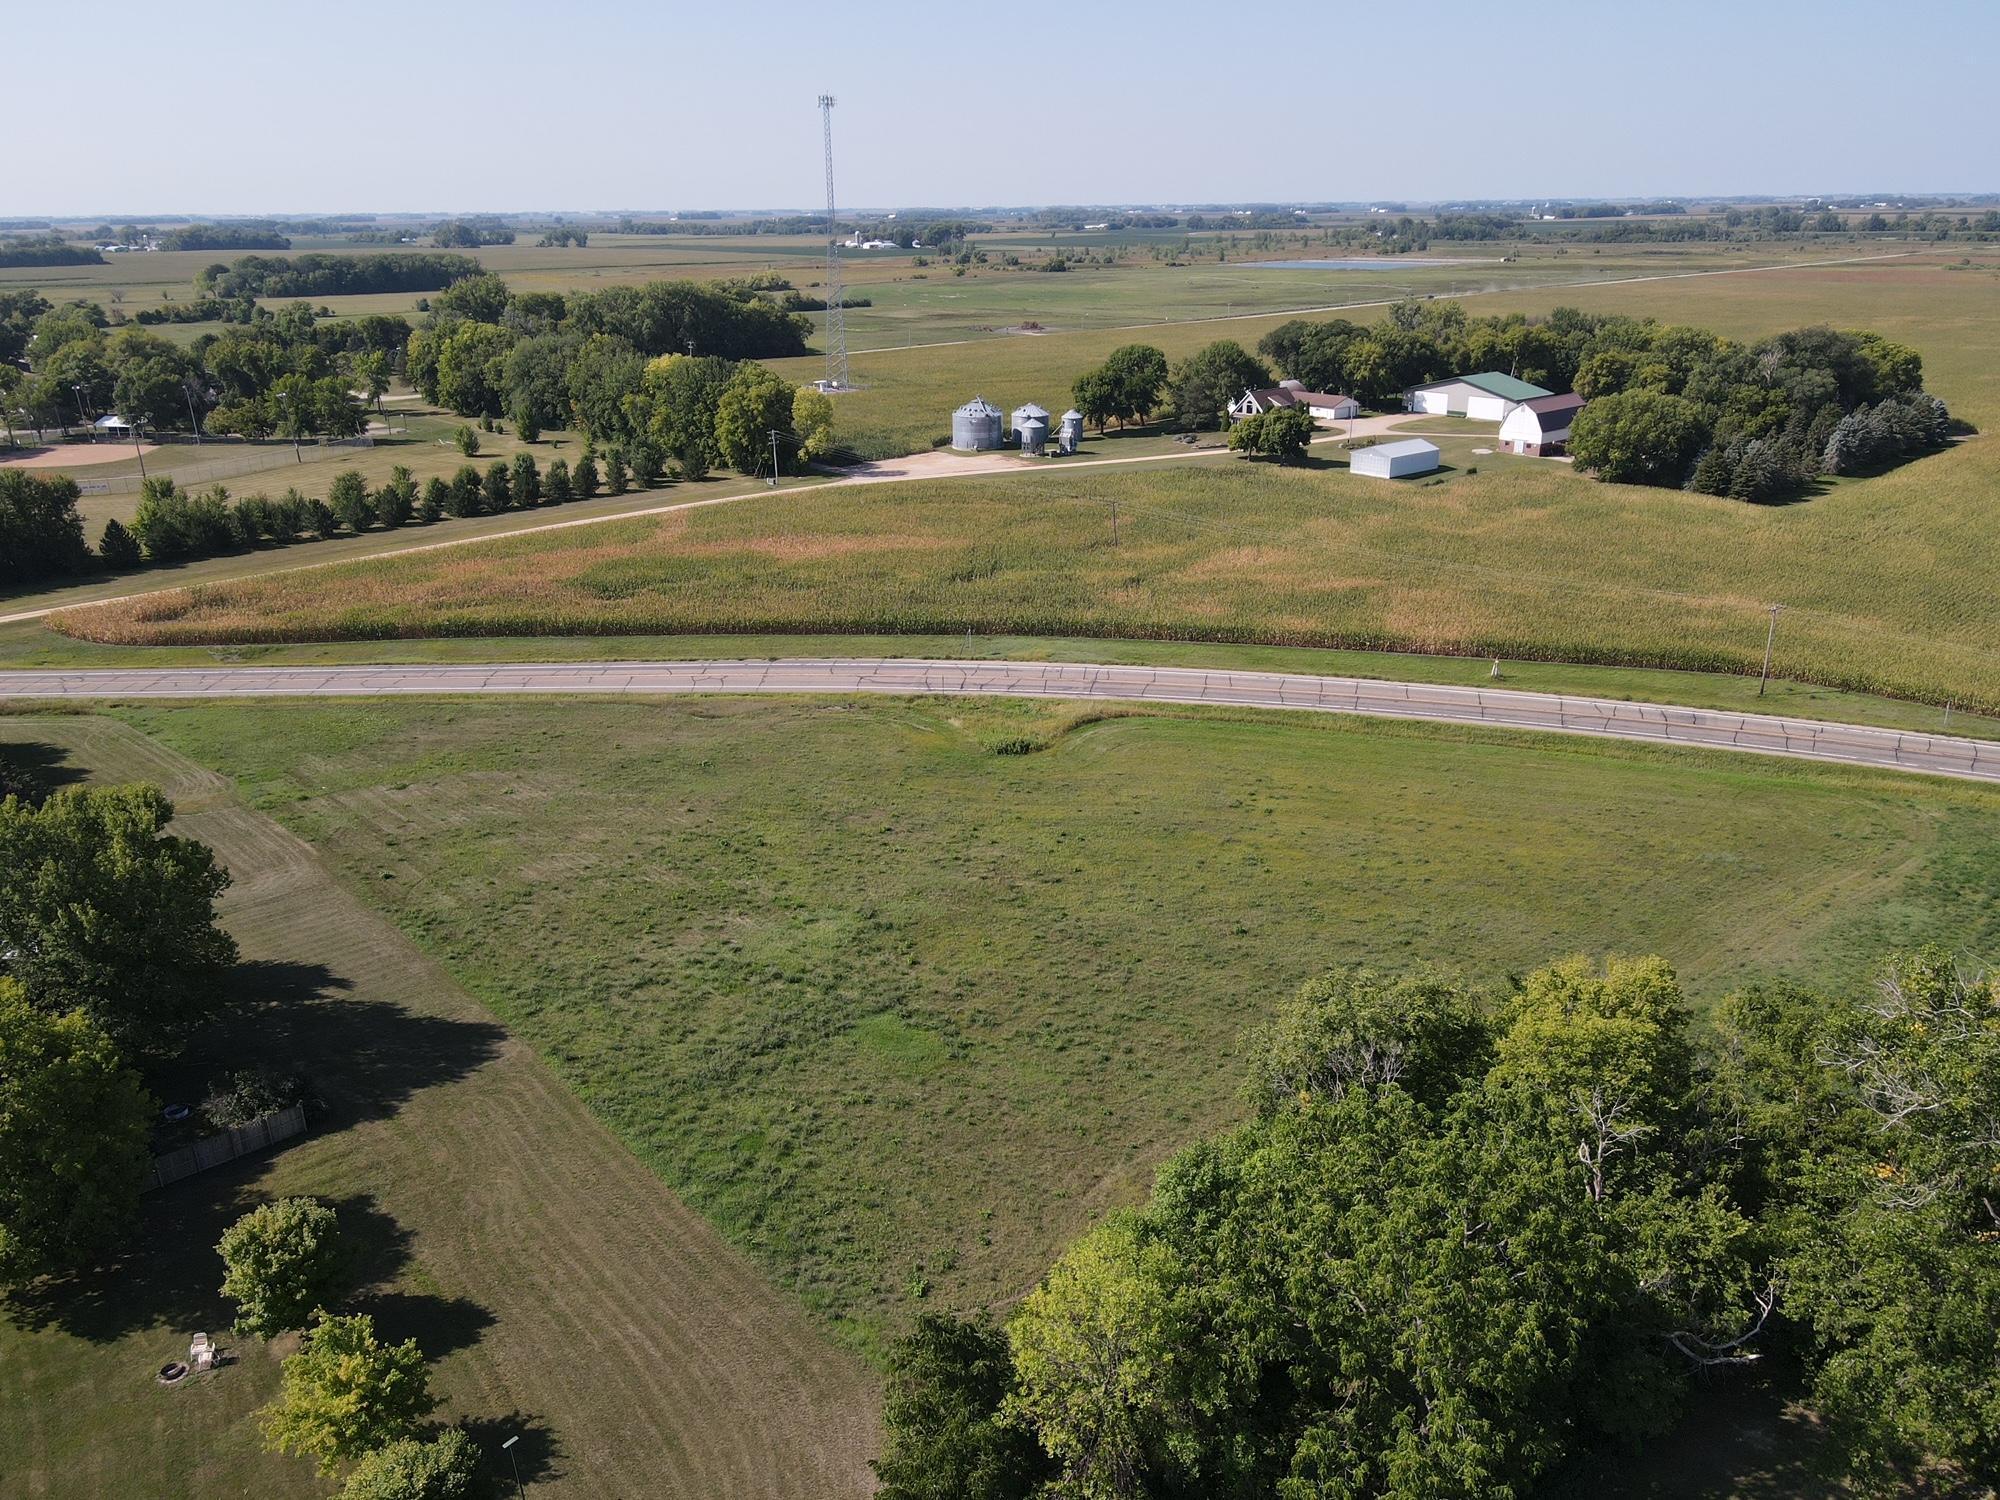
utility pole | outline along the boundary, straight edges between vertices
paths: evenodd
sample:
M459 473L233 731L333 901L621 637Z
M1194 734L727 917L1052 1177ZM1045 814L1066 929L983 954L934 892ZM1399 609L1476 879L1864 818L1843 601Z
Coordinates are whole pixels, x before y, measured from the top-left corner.
M1118 544L1118 503L1115 495L1111 501L1112 540L1115 549Z
M197 446L201 446L202 438L199 423L193 408L190 388L184 382L183 392L187 402L191 424Z
M778 484L779 460L779 442L780 434L779 430L773 429L768 432L771 440L772 466L771 487L776 488Z
M140 427L138 419L134 418L131 423L131 431L142 484L146 481L146 476L141 439Z
M1770 675L1776 625L1782 606L1777 604L1769 606L1769 622L1766 648L1757 696L1763 698Z

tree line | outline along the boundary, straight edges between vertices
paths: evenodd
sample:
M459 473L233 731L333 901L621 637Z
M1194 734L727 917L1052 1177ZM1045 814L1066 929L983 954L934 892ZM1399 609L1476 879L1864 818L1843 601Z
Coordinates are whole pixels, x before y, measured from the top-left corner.
M437 291L481 272L477 259L450 253L414 251L359 255L311 253L288 257L244 256L230 263L206 266L195 278L197 293L219 297L312 298L330 296Z
M23 267L53 267L105 263L103 255L92 246L70 244L60 233L0 237L0 268Z
M756 469L756 442L768 447L770 430L781 432L781 461L823 455L831 410L809 401L795 422L793 404L807 396L751 360L804 353L811 321L774 301L771 289L752 284L720 288L691 282L659 282L569 297L551 293L515 293L489 274L460 283L432 301L428 319L410 335L406 355L407 376L420 393L464 416L509 417L528 441L549 427L575 426L597 444L646 449L677 464L683 477L698 478L717 465Z
M406 319L379 315L322 324L304 302L277 311L236 303L246 321L218 333L205 333L185 347L129 324L114 330L102 307L81 301L53 307L35 293L0 294L0 412L11 432L17 419L37 428L87 424L103 413L115 412L144 430L201 430L255 437L351 437L365 427L365 410L348 392L351 380L372 400L385 391L411 330ZM8 361L26 355L28 371Z
M1696 1028L1675 975L1662 960L1556 963L1493 996L1440 976L1343 973L1308 983L1253 1040L1245 1088L1249 1120L1170 1159L1145 1206L1113 1215L1069 1249L1004 1324L927 1314L892 1352L881 1475L884 1500L1031 1497L1518 1495L1574 1491L1610 1459L1662 1441L1694 1388L1775 1373L1825 1424L1834 1465L1861 1492L1893 1491L1915 1471L1978 1488L2000 1473L2000 998L1993 983L1928 950L1893 960L1860 999L1780 987L1734 996L1709 1029Z

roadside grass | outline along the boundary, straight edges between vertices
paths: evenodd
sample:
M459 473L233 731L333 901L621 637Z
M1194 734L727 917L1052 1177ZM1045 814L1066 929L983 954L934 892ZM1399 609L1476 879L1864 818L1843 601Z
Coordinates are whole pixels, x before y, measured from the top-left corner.
M198 1098L203 1080L255 1057L307 1071L325 1107L304 1140L147 1196L140 1246L122 1262L77 1283L0 1306L0 1494L82 1500L106 1496L317 1496L328 1492L308 1462L263 1452L254 1413L276 1393L278 1358L294 1345L229 1336L214 1242L237 1213L276 1194L311 1193L335 1202L362 1252L364 1290L356 1301L390 1338L415 1337L430 1357L445 1419L465 1418L496 1469L501 1440L519 1433L524 1476L540 1494L865 1496L876 1435L876 1380L627 1152L553 1075L416 947L347 891L304 844L234 798L223 780L108 717L0 714L0 740L32 747L63 776L161 783L179 807L176 830L211 843L235 879L222 911L247 960L238 981L248 1010L199 1038L161 1097ZM152 1377L200 1329L219 1335L237 1362L171 1390Z
M1775 670L1795 680L1989 711L2000 708L2000 608L1984 581L2000 569L2000 527L1966 524L1966 501L1992 474L2000 448L1982 438L1796 506L1775 507L1584 480L1559 463L1472 456L1468 439L1445 439L1451 473L1401 485L1351 477L1338 461L1291 469L1227 459L846 487L334 567L163 593L53 617L60 631L109 644L172 645L470 635L764 633L1037 635L1330 646L1740 672L1760 666L1770 602L1782 602Z
M642 1161L856 1347L873 1351L922 1304L1006 1306L1086 1223L1142 1193L1159 1158L1234 1116L1241 1038L1306 975L1327 967L1445 962L1492 983L1563 952L1663 952L1704 1004L1742 982L1786 978L1853 988L1889 948L1933 938L1980 962L2000 947L2000 798L1986 790L1824 768L1410 725L1046 703L715 698L668 702L399 700L125 706L123 718L231 779L523 1038Z
M636 514L663 507L751 494L764 488L767 481L723 472L696 482L662 481L651 489L633 488L620 497L601 493L593 500L407 526L390 530L373 528L361 534L343 533L325 540L302 540L284 548L269 546L182 563L147 567L124 573L100 574L57 588L0 597L0 615L57 608L248 577L280 577L345 559L386 558L454 541L560 528L571 522ZM228 486L234 495L282 492L282 484ZM786 476L787 487L811 487L825 482L825 475ZM482 469L496 454L484 446L472 463ZM544 471L552 454L544 448L536 454ZM325 485L341 470L336 467L320 473ZM453 450L450 471L466 461Z

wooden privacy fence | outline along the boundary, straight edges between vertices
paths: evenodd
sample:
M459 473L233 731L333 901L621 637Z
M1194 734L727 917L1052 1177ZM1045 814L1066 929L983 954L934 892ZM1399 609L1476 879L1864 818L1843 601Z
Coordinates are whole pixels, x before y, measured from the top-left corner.
M306 1128L304 1105L296 1104L155 1158L145 1190L162 1187L281 1141L303 1134Z

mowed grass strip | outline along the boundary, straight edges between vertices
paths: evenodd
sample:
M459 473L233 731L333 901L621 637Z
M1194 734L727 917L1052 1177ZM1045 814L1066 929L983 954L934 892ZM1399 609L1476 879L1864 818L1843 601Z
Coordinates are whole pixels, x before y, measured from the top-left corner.
M1337 463L1290 470L1233 461L851 487L291 575L167 592L55 617L58 630L106 644L157 645L481 635L719 632L1093 636L1405 650L1729 671L1759 666L1770 602L1784 602L1775 668L1789 678L1975 708L2000 708L2000 604L1986 582L2000 567L2000 526L1965 522L1966 499L1992 478L1997 447L1978 439L1879 479L1840 485L1805 505L1776 507L1589 481L1562 465L1496 456L1472 459L1435 485L1396 485L1352 477Z
M147 1196L143 1244L122 1267L45 1303L0 1314L0 1494L55 1497L325 1494L309 1463L263 1453L254 1414L276 1391L278 1357L292 1345L222 1337L242 1361L182 1389L157 1387L152 1374L199 1330L224 1333L216 1239L237 1212L270 1195L309 1192L337 1203L376 1280L359 1300L392 1338L415 1336L430 1356L447 1418L466 1417L496 1464L500 1440L518 1432L535 1489L583 1496L864 1495L876 1430L875 1379L626 1151L559 1079L414 945L342 887L306 845L230 795L227 783L125 725L101 717L0 717L0 739L35 746L65 774L155 781L178 802L177 830L213 844L234 877L223 918L243 947L251 1014L198 1043L188 1087L252 1054L307 1070L329 1110L309 1137L282 1150Z
M1159 1159L1235 1115L1241 1037L1305 976L1329 965L1447 963L1489 982L1569 951L1663 952L1704 1002L1756 978L1861 984L1882 950L1933 937L1977 960L1996 951L2000 796L1976 788L1721 757L1386 724L1024 703L702 699L663 702L297 702L128 708L132 721L232 778L507 1022L652 1169L858 1346L872 1349L922 1306L1006 1305L1085 1224L1143 1192Z

